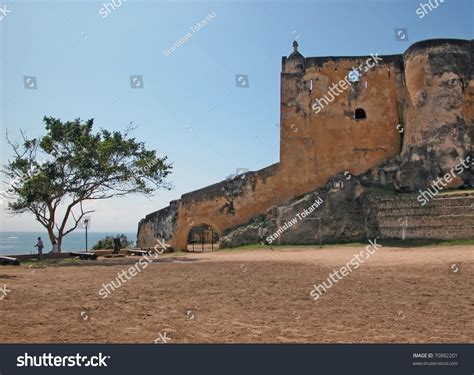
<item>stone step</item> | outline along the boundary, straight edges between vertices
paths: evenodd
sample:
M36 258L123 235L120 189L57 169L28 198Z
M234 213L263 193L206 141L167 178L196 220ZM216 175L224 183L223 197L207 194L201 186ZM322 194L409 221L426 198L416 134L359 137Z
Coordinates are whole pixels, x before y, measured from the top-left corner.
M388 216L378 215L378 219L379 227L396 227L401 228L406 225L408 227L433 227L456 226L463 226L470 225L474 226L474 213L469 215L465 214L437 215L422 215Z
M416 201L416 200L420 193L415 194L398 194L395 196L378 196L376 199L381 202L392 201L397 201L402 200L400 201L408 200L408 201L412 200ZM474 194L473 190L468 192L450 193L449 194L445 193L441 193L435 196L434 200L439 199L446 199L469 198L474 198ZM429 199L432 200L434 199Z
M443 215L458 214L456 215L465 214L474 214L474 206L467 206L442 206L441 207L433 206L426 208L417 207L415 208L403 208L395 207L391 209L386 209L378 211L378 217L396 216L399 217L403 216L420 215Z
M422 209L429 209L433 207L463 206L471 206L474 202L474 196L469 196L465 197L439 198L433 199L423 206L416 199L398 199L379 201L378 204L379 210L382 210L396 208L414 208L418 207Z
M463 226L459 225L459 226L429 227L430 226L422 227L410 227L405 229L398 227L390 227L380 228L380 235L382 239L429 239L442 240L465 239L474 239L474 226L468 225Z

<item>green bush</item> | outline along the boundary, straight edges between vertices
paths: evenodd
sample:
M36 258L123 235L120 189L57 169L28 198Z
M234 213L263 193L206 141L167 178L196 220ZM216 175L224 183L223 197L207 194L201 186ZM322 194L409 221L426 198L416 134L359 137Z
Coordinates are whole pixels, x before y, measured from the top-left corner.
M121 246L121 248L132 247L133 245L133 241L129 241L126 235L122 234L120 234L115 237L111 236L107 236L103 239L99 240L96 245L93 246L93 250L106 249L113 249L114 247L114 238L120 238Z

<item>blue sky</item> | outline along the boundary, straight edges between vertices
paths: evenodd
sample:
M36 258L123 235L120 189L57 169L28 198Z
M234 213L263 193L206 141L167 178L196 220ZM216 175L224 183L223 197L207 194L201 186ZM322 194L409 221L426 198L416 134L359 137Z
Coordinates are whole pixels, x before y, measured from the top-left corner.
M420 40L436 38L473 39L473 1L447 0L421 19L416 13L421 1L287 1L168 2L128 0L103 18L100 12L104 2L40 1L0 2L10 11L0 22L1 153L0 161L3 165L11 155L3 136L7 128L12 139L19 139L19 129L26 129L28 136L40 136L44 131L42 119L47 114L65 120L95 118L95 126L110 129L124 129L131 122L138 126L133 135L138 139L146 141L147 146L167 155L175 166L170 179L176 188L171 191L159 191L152 199L138 196L94 203L93 231L136 231L138 220L146 214L163 207L184 193L220 181L240 168L258 170L279 160L279 114L281 57L292 52L292 40L298 39L301 53L306 56L389 54L402 53L411 44ZM30 215L10 217L1 205L0 210L0 230L42 230ZM216 16L168 57L163 53L200 21L213 11ZM131 89L130 74L143 76L144 89ZM236 87L235 74L248 74L249 88ZM408 28L408 41L396 41L394 28ZM37 90L24 89L24 76L36 76Z

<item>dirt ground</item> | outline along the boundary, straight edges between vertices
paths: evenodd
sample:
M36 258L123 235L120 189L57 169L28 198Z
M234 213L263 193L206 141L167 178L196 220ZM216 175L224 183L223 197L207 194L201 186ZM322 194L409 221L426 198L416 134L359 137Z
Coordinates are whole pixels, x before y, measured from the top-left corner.
M282 342L317 343L416 343L420 342L453 343L474 343L474 246L399 248L382 247L358 268L334 285L315 302L309 295L313 286L327 279L329 273L347 263L365 247L359 246L265 250L239 250L189 254L163 255L104 299L98 293L103 284L116 279L117 273L132 266L139 257L80 262L72 265L42 268L4 266L0 268L0 286L7 295L0 293L0 343L186 343L278 343Z

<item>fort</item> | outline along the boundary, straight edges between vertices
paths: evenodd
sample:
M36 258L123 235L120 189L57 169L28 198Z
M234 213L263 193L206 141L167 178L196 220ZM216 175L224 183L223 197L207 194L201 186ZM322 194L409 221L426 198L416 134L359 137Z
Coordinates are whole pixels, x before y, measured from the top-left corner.
M190 234L195 227L209 227L219 235L221 247L261 242L281 225L320 197L325 201L311 218L306 218L279 237L277 243L302 244L352 241L374 237L395 238L469 239L474 231L474 204L472 162L466 171L453 177L445 188L454 189L451 194L440 194L423 207L415 199L419 191L429 188L432 182L450 172L460 160L472 155L472 141L474 133L474 82L472 78L474 46L473 40L438 39L418 42L410 46L403 54L381 56L376 63L354 73L354 67L363 66L373 56L343 57L304 57L298 50L298 44L293 42L294 51L287 57L282 57L280 121L280 154L278 162L258 171L249 172L183 195L165 208L149 214L138 223L137 247L152 248L158 239L164 239L174 249L187 249ZM315 113L314 104L330 92L331 86L350 76L348 87Z

